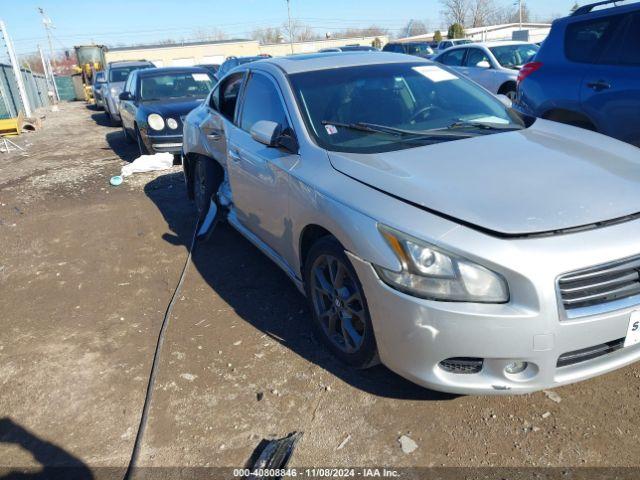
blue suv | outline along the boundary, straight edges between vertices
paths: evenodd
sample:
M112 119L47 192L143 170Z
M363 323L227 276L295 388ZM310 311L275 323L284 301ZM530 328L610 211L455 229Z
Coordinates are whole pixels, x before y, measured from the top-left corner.
M614 1L610 0L580 7L570 16L554 21L550 33L533 60L520 70L514 107L523 113L596 131L635 145L640 146L640 2L607 8Z

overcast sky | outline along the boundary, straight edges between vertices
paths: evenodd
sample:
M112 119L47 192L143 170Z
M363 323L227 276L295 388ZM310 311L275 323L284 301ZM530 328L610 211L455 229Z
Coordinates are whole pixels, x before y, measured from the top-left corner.
M70 49L75 45L95 42L110 45L120 44L149 43L168 38L176 40L193 38L197 30L220 29L232 37L247 38L255 27L279 26L287 20L286 0L49 0L0 0L0 17L6 24L18 54L26 54L36 50L38 44L46 45L43 26L37 7L42 7L54 23L54 49ZM435 0L291 0L292 17L312 27L318 34L374 24L387 28L397 34L412 18L425 21L431 29L442 26L441 4ZM534 18L544 18L556 14L567 14L575 0L529 0L528 5ZM494 0L499 5L509 5L514 0Z

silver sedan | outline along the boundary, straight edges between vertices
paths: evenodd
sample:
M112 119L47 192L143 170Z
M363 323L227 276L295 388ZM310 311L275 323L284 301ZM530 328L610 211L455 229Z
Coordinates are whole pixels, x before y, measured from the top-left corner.
M517 77L519 71L522 66L532 60L539 49L537 45L531 43L510 41L477 43L453 47L448 49L432 60L448 66L465 75L485 88L495 94L505 94L511 101L515 99Z
M186 116L183 163L188 190L202 219L201 235L221 216L277 264L309 300L312 330L335 356L355 368L365 368L380 361L400 375L429 388L458 393L523 393L583 380L640 360L640 196L640 149L596 133L540 119L521 117L485 90L447 68L424 59L391 53L328 53L263 60L238 67L222 78L204 103Z

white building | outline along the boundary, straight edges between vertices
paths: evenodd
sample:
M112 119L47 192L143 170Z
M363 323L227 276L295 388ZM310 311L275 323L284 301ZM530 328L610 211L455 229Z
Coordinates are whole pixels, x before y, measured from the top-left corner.
M481 41L514 40L519 40L533 42L541 42L548 36L552 24L542 23L525 23L523 22L521 26L517 23L502 24L470 28L465 28L465 38L480 42ZM419 41L432 41L435 32L398 39L402 42ZM440 31L446 39L446 29Z

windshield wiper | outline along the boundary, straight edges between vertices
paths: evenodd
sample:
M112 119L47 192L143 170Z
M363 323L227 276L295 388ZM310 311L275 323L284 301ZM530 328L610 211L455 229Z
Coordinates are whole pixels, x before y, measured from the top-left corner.
M409 140L427 138L439 138L446 137L465 138L473 136L473 134L448 132L445 130L408 130L382 125L364 122L349 123L335 122L327 120L322 120L321 125L328 125L360 131L374 133L383 133L400 137L412 137L406 139Z
M503 131L521 130L523 127L515 126L504 126L496 124L472 121L468 121L458 120L449 125L446 129L450 130L468 128Z

